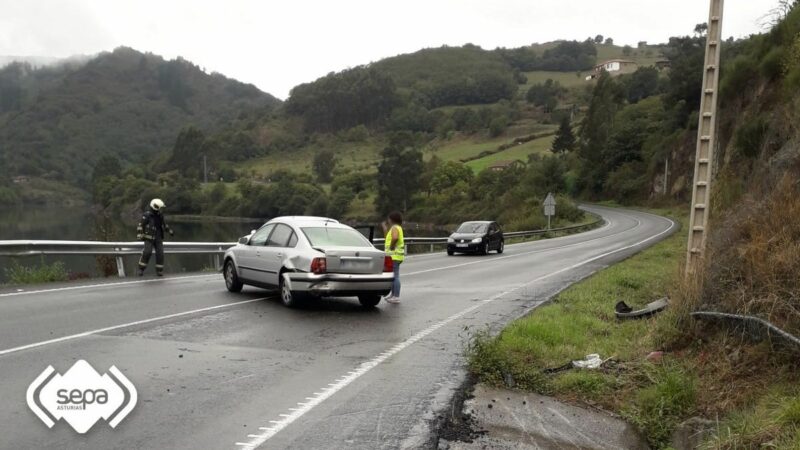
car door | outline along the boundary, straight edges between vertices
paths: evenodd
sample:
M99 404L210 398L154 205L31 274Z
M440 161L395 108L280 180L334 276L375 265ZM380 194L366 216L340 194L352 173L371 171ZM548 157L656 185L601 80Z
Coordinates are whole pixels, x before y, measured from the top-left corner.
M498 225L495 223L491 223L489 226L489 240L491 249L498 249L500 245L500 234Z
M267 276L263 271L260 254L265 247L268 237L276 224L268 224L263 226L252 235L247 245L242 248L237 262L241 278L260 284L266 283Z
M296 245L296 238L292 239L294 232L290 226L278 222L267 240L266 246L262 248L260 256L260 262L267 284L278 286L278 280L279 273L284 264L284 260L287 256L288 246L291 239Z

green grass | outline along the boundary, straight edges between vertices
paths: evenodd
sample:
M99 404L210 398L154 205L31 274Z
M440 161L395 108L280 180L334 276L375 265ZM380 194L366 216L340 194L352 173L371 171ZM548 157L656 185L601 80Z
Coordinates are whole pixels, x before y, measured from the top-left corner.
M458 136L426 151L426 156L429 158L435 155L439 158L445 161L454 161L458 162L470 158L475 157L484 151L490 151L507 142L508 138L501 137L497 138L490 138L479 136Z
M660 49L650 46L644 49L640 49L634 48L629 56L624 55L622 46L601 44L596 46L598 51L597 60L597 64L613 59L625 59L634 61L640 66L654 66L655 62L663 58ZM581 71L579 76L574 72L563 72L539 71L525 72L527 79L527 83L520 86L520 92L525 93L533 84L544 83L548 78L557 81L565 87L569 88L576 87L581 87L587 84L585 77L593 71L592 70ZM646 55L649 49L650 55ZM542 51L546 46L542 46Z
M577 76L577 72L562 72L540 71L524 72L528 82L520 86L520 90L525 94L532 85L544 83L548 78L558 82L563 86L568 88L573 87L579 87L588 83L584 78L592 71L585 71L581 72L581 76Z
M518 388L570 399L590 400L621 413L629 420L640 426L651 445L664 446L673 427L693 410L696 396L694 375L678 364L668 363L656 366L645 361L646 355L657 347L650 335L657 322L672 320L666 312L653 318L635 321L618 321L614 314L614 305L620 299L633 306L641 306L669 293L685 251L685 235L677 233L664 241L569 288L560 294L549 304L537 309L530 315L513 322L496 337L481 333L472 341L468 351L471 370L485 382L503 386L510 375ZM612 358L622 370L571 370L548 375L542 370L558 367L592 353L599 353L603 359Z
M789 449L800 449L800 392L795 384L786 383L772 388L771 392L761 398L750 407L732 414L720 423L716 433L712 438L705 442L703 448L709 449L766 448Z
M466 165L471 168L477 173L494 163L498 161L517 160L527 163L529 154L539 154L541 155L549 153L554 136L548 136L521 144L491 155L467 163Z
M380 158L380 152L384 145L383 141L371 138L363 142L341 142L334 138L327 138L318 143L314 143L290 152L281 152L242 162L236 168L247 173L253 173L259 176L266 176L280 170L284 170L299 173L311 173L314 156L319 149L332 149L337 154L337 168L361 171L374 172Z
M24 266L13 260L10 266L4 269L6 278L9 284L34 284L50 282L66 281L69 279L69 275L63 262L57 262L50 264L43 263L38 266Z

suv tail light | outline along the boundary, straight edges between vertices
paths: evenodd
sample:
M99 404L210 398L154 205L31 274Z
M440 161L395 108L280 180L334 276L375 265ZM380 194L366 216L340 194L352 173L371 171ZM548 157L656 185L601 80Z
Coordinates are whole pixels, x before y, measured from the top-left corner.
M393 268L394 264L392 259L391 256L385 256L384 261L383 272L393 272Z
M326 273L327 269L327 263L326 258L322 257L317 257L312 260L310 269L312 273L317 274L322 274Z

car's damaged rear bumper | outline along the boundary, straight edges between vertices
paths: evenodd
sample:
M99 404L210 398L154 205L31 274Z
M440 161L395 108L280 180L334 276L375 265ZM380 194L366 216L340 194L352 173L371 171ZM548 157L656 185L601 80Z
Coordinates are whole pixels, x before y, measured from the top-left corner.
M385 295L390 292L394 278L393 273L369 274L341 274L335 273L317 274L301 272L294 272L287 274L291 284L289 289L296 292L303 292L319 296L342 296L372 294Z

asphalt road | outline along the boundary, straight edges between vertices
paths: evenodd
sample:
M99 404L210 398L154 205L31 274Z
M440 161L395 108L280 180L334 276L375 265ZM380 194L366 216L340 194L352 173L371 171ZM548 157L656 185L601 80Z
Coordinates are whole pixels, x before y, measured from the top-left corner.
M248 288L238 295L227 292L220 274L59 286L27 287L25 292L0 291L0 431L0 449L46 448L131 449L224 449L263 448L330 449L423 448L431 444L431 422L464 378L463 353L465 340L477 329L496 327L530 310L569 284L661 240L677 227L671 220L643 213L590 206L608 222L603 227L578 235L508 246L504 255L476 256L417 255L402 265L402 303L364 311L355 299L328 299L301 309L288 309L266 291ZM139 400L133 412L114 429L102 420L82 436L62 421L49 430L28 408L25 397L28 386L49 364L62 373L83 358L102 374L113 364L137 387Z

